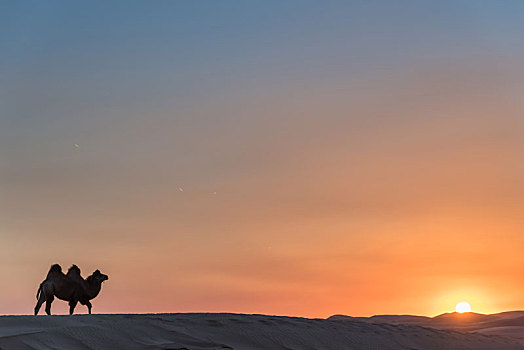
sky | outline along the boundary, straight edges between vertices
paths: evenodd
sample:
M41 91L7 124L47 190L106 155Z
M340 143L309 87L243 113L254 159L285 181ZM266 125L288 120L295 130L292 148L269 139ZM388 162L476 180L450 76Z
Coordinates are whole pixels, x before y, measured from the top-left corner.
M524 3L520 1L179 1L1 1L0 6L0 273L0 314L32 314L37 288L52 264L79 265L85 277L97 268L110 276L92 307L95 313L182 312L230 312L319 317L332 315L415 314L430 316L452 311L458 301L468 301L474 311L485 313L524 309L523 249L524 245L524 116ZM66 313L66 302L54 301L53 312Z

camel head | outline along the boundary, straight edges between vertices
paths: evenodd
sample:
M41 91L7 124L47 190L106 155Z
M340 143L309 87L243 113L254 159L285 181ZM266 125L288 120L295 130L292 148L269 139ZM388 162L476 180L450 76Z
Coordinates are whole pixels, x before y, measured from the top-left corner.
M97 269L92 275L87 278L95 281L100 284L104 281L108 280L108 276L104 274L103 274Z

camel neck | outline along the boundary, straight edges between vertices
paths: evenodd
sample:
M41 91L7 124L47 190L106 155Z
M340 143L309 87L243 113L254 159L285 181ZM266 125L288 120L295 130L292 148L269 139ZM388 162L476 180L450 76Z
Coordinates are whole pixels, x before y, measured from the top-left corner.
M88 295L90 299L92 299L96 297L99 293L101 289L101 283L99 282L93 281L89 281L88 284Z

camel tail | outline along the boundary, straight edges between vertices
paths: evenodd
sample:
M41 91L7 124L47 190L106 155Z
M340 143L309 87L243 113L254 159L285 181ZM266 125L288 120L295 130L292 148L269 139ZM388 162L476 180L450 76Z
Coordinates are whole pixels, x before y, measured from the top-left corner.
M42 286L43 282L42 282L39 287L37 291L36 298L38 300L42 290Z

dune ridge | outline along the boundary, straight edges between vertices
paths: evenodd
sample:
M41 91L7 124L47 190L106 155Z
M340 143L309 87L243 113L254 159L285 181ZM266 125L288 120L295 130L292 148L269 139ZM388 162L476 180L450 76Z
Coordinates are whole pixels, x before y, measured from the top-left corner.
M358 349L408 349L414 350L450 349L524 349L524 345L519 344L512 339L495 334L463 333L451 330L441 330L415 325L376 323L350 319L311 319L295 317L218 313L187 313L183 314L113 314L61 316L0 316L0 349L36 350L51 349L174 349L182 350L237 349L321 349L325 350Z
M405 315L377 315L369 317L354 317L343 315L334 315L328 318L329 320L348 321L359 321L374 324L398 324L429 327L442 330L452 330L465 332L504 336L509 337L524 345L524 311L508 311L494 314L485 314L470 312L461 314L456 312L446 313L433 317Z

